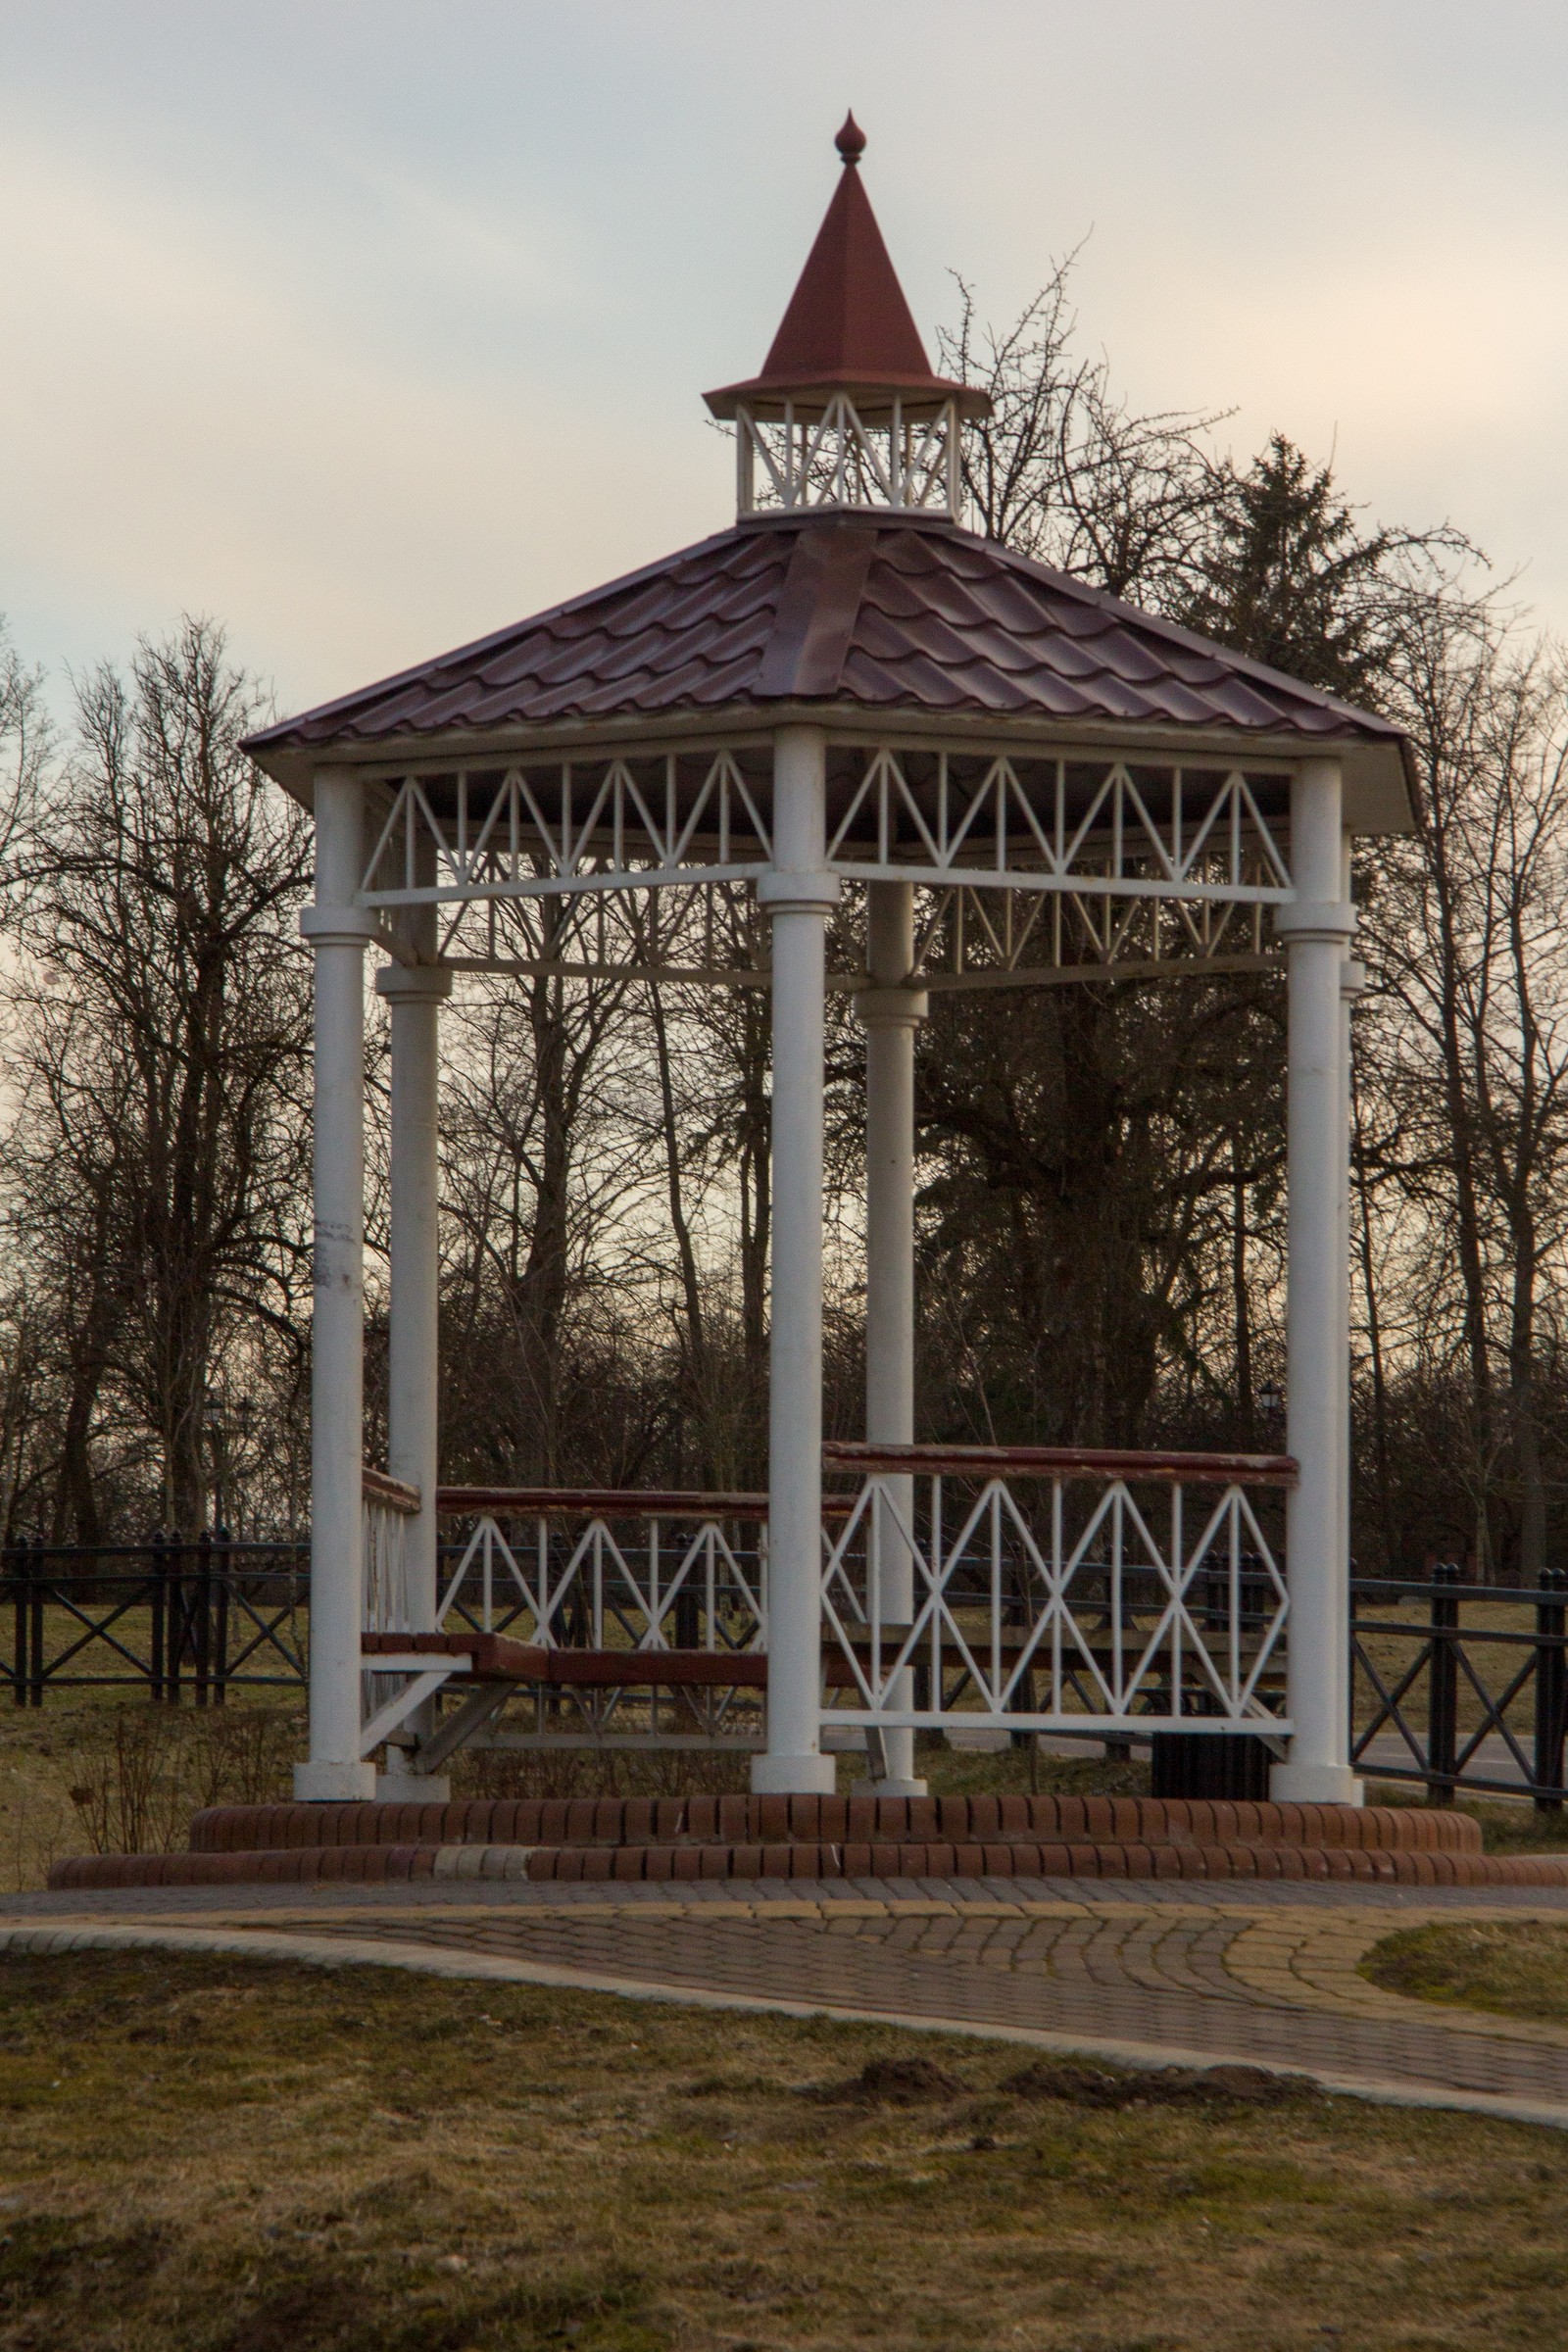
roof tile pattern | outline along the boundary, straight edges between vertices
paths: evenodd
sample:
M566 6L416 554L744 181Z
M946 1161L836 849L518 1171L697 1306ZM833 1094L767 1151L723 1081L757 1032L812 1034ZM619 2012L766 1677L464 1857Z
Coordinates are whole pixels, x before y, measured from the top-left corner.
M630 576L251 738L257 752L361 745L553 724L815 701L890 713L900 711L1394 743L1397 730L1379 719L950 524L894 515L821 516L748 521Z

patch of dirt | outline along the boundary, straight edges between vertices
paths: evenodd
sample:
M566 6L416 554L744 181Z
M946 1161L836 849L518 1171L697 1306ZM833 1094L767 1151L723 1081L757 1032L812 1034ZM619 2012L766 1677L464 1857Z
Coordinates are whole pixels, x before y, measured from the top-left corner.
M881 2058L868 2061L858 2077L827 2095L896 2106L909 2106L925 2102L954 2100L967 2095L970 2086L926 2057Z
M292 2278L276 2286L220 2341L219 2352L276 2352L285 2344L295 2352L318 2352L318 2348L360 2342L364 2316L364 2291L342 2278L325 2275Z
M1120 2109L1139 2106L1270 2107L1319 2094L1310 2079L1242 2064L1223 2064L1207 2069L1171 2068L1148 2073L1101 2069L1080 2060L1038 2060L1004 2081L1003 2089L1020 2098L1056 2100L1097 2109Z
M21 2320L51 2303L96 2297L137 2286L157 2270L168 2249L162 2231L144 2227L113 2234L98 2234L68 2217L24 2214L0 2230L0 2320Z

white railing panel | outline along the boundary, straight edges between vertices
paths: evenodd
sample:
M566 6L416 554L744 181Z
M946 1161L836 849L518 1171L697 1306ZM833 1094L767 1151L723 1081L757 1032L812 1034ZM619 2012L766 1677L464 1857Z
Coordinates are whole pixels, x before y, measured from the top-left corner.
M865 1455L864 1479L844 1519L825 1535L822 1587L825 1667L824 1723L874 1727L960 1727L1144 1737L1160 1730L1287 1736L1282 1667L1290 1599L1262 1500L1292 1483L1295 1466L1281 1457L1052 1455L1045 1449L829 1448L830 1469ZM915 1571L912 1616L899 1623L885 1616L879 1549L890 1539L906 1551ZM900 1505L912 1479L916 1501L912 1523Z
M570 1501L540 1503L535 1491L519 1491L518 1508L481 1507L470 1512L471 1529L442 1592L438 1622L449 1631L466 1624L544 1647L582 1646L647 1651L694 1645L675 1637L683 1629L710 1652L755 1652L766 1647L766 1541L754 1497L745 1519L699 1507L677 1509L633 1493L607 1499L601 1510ZM755 1529L754 1547L748 1548L736 1531L744 1524Z

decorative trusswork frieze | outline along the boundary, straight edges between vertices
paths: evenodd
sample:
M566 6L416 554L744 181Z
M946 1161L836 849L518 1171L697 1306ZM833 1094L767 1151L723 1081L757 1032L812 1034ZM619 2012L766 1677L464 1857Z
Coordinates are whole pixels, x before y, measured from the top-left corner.
M749 780L736 754L725 750L711 754L511 766L502 771L406 776L398 785L363 877L360 900L369 907L654 888L755 875L766 869L771 855L768 829L760 811L755 776Z
M1105 975L1157 976L1174 969L1254 970L1273 962L1264 918L1294 904L1284 832L1285 775L832 743L828 755L826 871L853 889L835 929L830 987L862 986L858 884L900 880L917 890L917 956L909 980L937 990L1041 984ZM359 897L384 931L401 908L432 904L443 911L439 955L459 969L683 979L710 985L767 985L767 925L755 887L770 870L770 745L764 740L720 749L412 775L391 782Z
M1135 769L1128 763L924 755L880 748L870 754L828 841L828 863L844 876L959 882L971 890L1005 888L1152 897L1198 903L1282 904L1294 894L1285 851L1251 778L1241 770Z

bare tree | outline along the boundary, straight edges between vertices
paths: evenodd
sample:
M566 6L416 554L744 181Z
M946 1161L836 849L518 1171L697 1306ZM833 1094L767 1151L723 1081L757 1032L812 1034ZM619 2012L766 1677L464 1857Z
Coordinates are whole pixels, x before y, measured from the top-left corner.
M48 773L55 747L55 732L45 701L43 671L25 664L12 643L5 621L0 615L0 877L13 882L12 858L19 840L26 835L35 817L39 793Z
M1568 703L1562 660L1549 645L1529 642L1494 612L1433 598L1409 612L1396 685L1422 769L1421 831L1406 845L1385 845L1368 904L1368 943L1380 988L1361 1054L1398 1118L1384 1160L1428 1221L1416 1264L1429 1339L1449 1315L1467 1381L1473 1544L1482 1566L1496 1563L1511 1538L1498 1516L1510 1492L1516 1508L1519 1573L1534 1583L1546 1561L1548 1481L1543 1456L1542 1324L1547 1273L1561 1270L1568 1234Z
M82 1536L97 1533L93 1446L110 1391L154 1441L161 1515L177 1527L199 1525L208 1505L205 1404L237 1334L267 1327L291 1350L304 1264L309 979L294 921L310 878L309 836L302 813L263 780L238 746L264 712L258 689L227 662L220 630L191 619L169 642L140 644L127 681L106 666L80 681L71 753L15 849L21 961L12 992L23 1105L13 1145L38 1280L57 1297L69 1374L59 1510Z
M980 386L991 396L992 416L965 428L963 485L980 530L1020 552L1155 609L1175 608L1189 599L1212 534L1218 473L1205 440L1222 414L1139 413L1111 390L1108 363L1076 350L1077 318L1069 295L1076 251L1055 265L1046 284L1009 327L981 326L972 288L960 278L956 326L938 331L943 364L963 382Z
M591 1446L603 1476L624 1439L610 1435L611 1399L624 1390L623 1372L607 1369L624 1335L626 1302L616 1258L628 1252L622 1218L649 1186L646 1165L628 1150L628 1125L620 1097L630 1052L626 979L570 977L558 967L570 960L577 910L567 902L545 900L519 912L516 946L535 970L479 987L448 1019L449 1062L443 1101L444 1201L448 1255L444 1287L445 1440L450 1457L491 1477L531 1484L584 1471L580 1452Z

